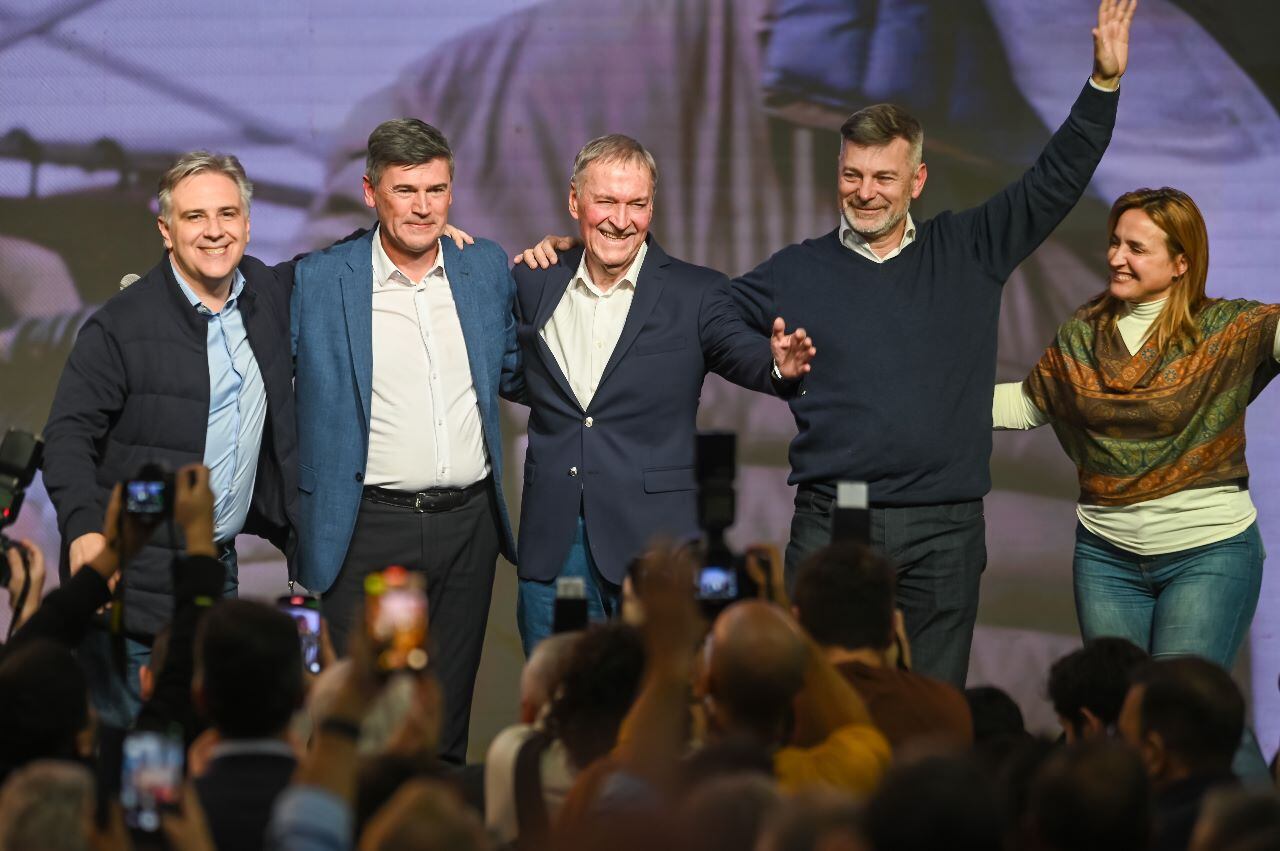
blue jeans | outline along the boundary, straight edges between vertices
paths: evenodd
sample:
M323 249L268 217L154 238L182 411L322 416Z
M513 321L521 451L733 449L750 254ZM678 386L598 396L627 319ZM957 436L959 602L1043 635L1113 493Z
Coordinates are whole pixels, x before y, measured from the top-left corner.
M590 553L583 517L579 516L574 539L557 578L580 577L585 581L589 618L593 623L610 619L620 611L621 587L602 577ZM530 655L537 644L552 634L556 589L556 579L546 582L520 578L517 601L517 624L526 658Z
M1256 523L1238 535L1216 543L1160 555L1141 556L1115 546L1078 525L1074 558L1074 589L1081 634L1085 641L1098 636L1123 636L1156 657L1193 654L1204 657L1229 670L1250 625L1258 601L1265 553Z
M141 707L139 672L141 667L150 663L151 644L129 637L124 637L124 671L118 668L113 657L111 634L105 629L91 628L75 653L86 676L90 700L103 725L123 729L130 729ZM238 562L234 546L229 544L222 547L219 558L226 570L226 579L223 590L223 597L236 597L238 592Z
M980 580L986 564L985 525L982 500L928 506L874 507L870 510L870 545L891 559L897 567L896 603L903 612L915 671L964 688L978 606ZM831 543L834 512L834 497L803 484L797 491L790 541L786 553L786 580L789 591L793 586L796 569L806 556Z

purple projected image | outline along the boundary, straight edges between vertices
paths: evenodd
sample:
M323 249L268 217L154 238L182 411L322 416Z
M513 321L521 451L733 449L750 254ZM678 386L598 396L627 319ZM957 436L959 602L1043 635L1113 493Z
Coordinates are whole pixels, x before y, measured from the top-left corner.
M162 256L154 203L155 179L177 153L201 147L238 155L255 185L249 253L271 263L326 245L374 221L361 196L365 139L378 121L417 116L447 134L457 159L451 222L514 253L550 233L572 232L566 202L572 157L586 140L611 131L635 136L654 153L659 171L653 233L671 255L738 276L786 244L827 233L839 224L834 167L844 115L871 102L894 101L914 112L924 125L929 184L911 213L918 218L974 206L1020 176L1066 115L1087 74L1093 0L823 0L665 0L644 4L599 0L486 0L445 11L399 0L355 10L334 0L264 4L231 0L214 12L196 4L105 0L0 8L0 334L0 427L42 428L64 360L80 325L131 273L142 274ZM1006 284L1000 318L998 380L1024 379L1063 320L1106 285L1106 212L1117 195L1140 186L1177 186L1195 199L1205 215L1211 243L1208 294L1280 302L1279 269L1280 85L1255 19L1273 14L1264 0L1235 3L1229 15L1206 0L1141 0L1113 139L1084 199ZM995 435L981 623L1065 649L1078 635L1070 585L1077 476L1049 430ZM713 379L704 386L698 426L739 433L738 521L731 542L786 541L793 509L786 449L796 429L786 406ZM1265 581L1248 649L1254 714L1265 755L1280 744L1280 581ZM1250 406L1250 490L1269 551L1280 550L1280 392L1272 388ZM1044 669L1006 639L978 640L973 670L1036 678ZM32 537L51 555L59 550L54 513L39 483L29 495L14 537ZM519 493L526 409L508 405L503 411L508 493ZM285 576L275 549L244 539L240 559L265 563L263 588L280 594Z

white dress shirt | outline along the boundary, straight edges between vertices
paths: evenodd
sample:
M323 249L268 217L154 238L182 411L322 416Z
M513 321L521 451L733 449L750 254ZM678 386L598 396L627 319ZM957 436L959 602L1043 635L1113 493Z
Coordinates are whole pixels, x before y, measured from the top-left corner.
M589 407L596 392L605 368L618 342L628 315L640 271L647 253L647 244L642 244L626 274L609 289L602 291L592 282L584 253L576 273L551 317L540 333L550 349L584 411Z
M436 263L417 283L411 280L388 258L378 232L373 239L372 335L373 361L371 419L365 484L414 493L432 487L466 487L488 476L489 468L477 400L464 339L443 260L443 250L438 251Z
M839 239L843 245L858 254L877 263L883 263L895 257L910 244L914 241L916 234L916 228L909 211L906 216L906 225L903 236L898 246L882 257L873 250L868 242L850 226L846 216L842 211L839 228Z

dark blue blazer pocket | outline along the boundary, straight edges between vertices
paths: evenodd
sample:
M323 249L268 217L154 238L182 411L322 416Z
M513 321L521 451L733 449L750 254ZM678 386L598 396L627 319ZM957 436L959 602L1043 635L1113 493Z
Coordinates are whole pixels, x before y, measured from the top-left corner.
M316 484L316 473L314 469L305 465L299 464L298 472L299 472L298 484L299 490L305 493L310 494L314 492Z
M644 491L648 493L656 493L696 489L695 467L691 466L674 467L647 469L643 471Z
M637 340L633 352L638 356L655 354L682 349L689 343L686 335L675 335L649 340Z

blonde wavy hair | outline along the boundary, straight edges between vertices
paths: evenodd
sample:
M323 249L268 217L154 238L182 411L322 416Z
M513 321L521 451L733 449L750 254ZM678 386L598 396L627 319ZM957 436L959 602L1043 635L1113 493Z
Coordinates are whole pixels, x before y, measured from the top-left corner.
M1107 235L1114 234L1119 218L1129 210L1136 209L1145 213L1164 234L1166 247L1171 258L1186 257L1187 271L1176 278L1168 294L1168 302L1149 332L1148 339L1154 339L1158 351L1163 354L1169 345L1200 342L1201 335L1195 318L1208 300L1205 292L1209 258L1209 243L1204 219L1197 205L1185 192L1169 187L1156 189L1140 188L1121 195L1114 203L1108 216ZM1112 323L1121 315L1123 302L1106 290L1089 303L1086 312L1088 318L1102 317L1106 323Z

